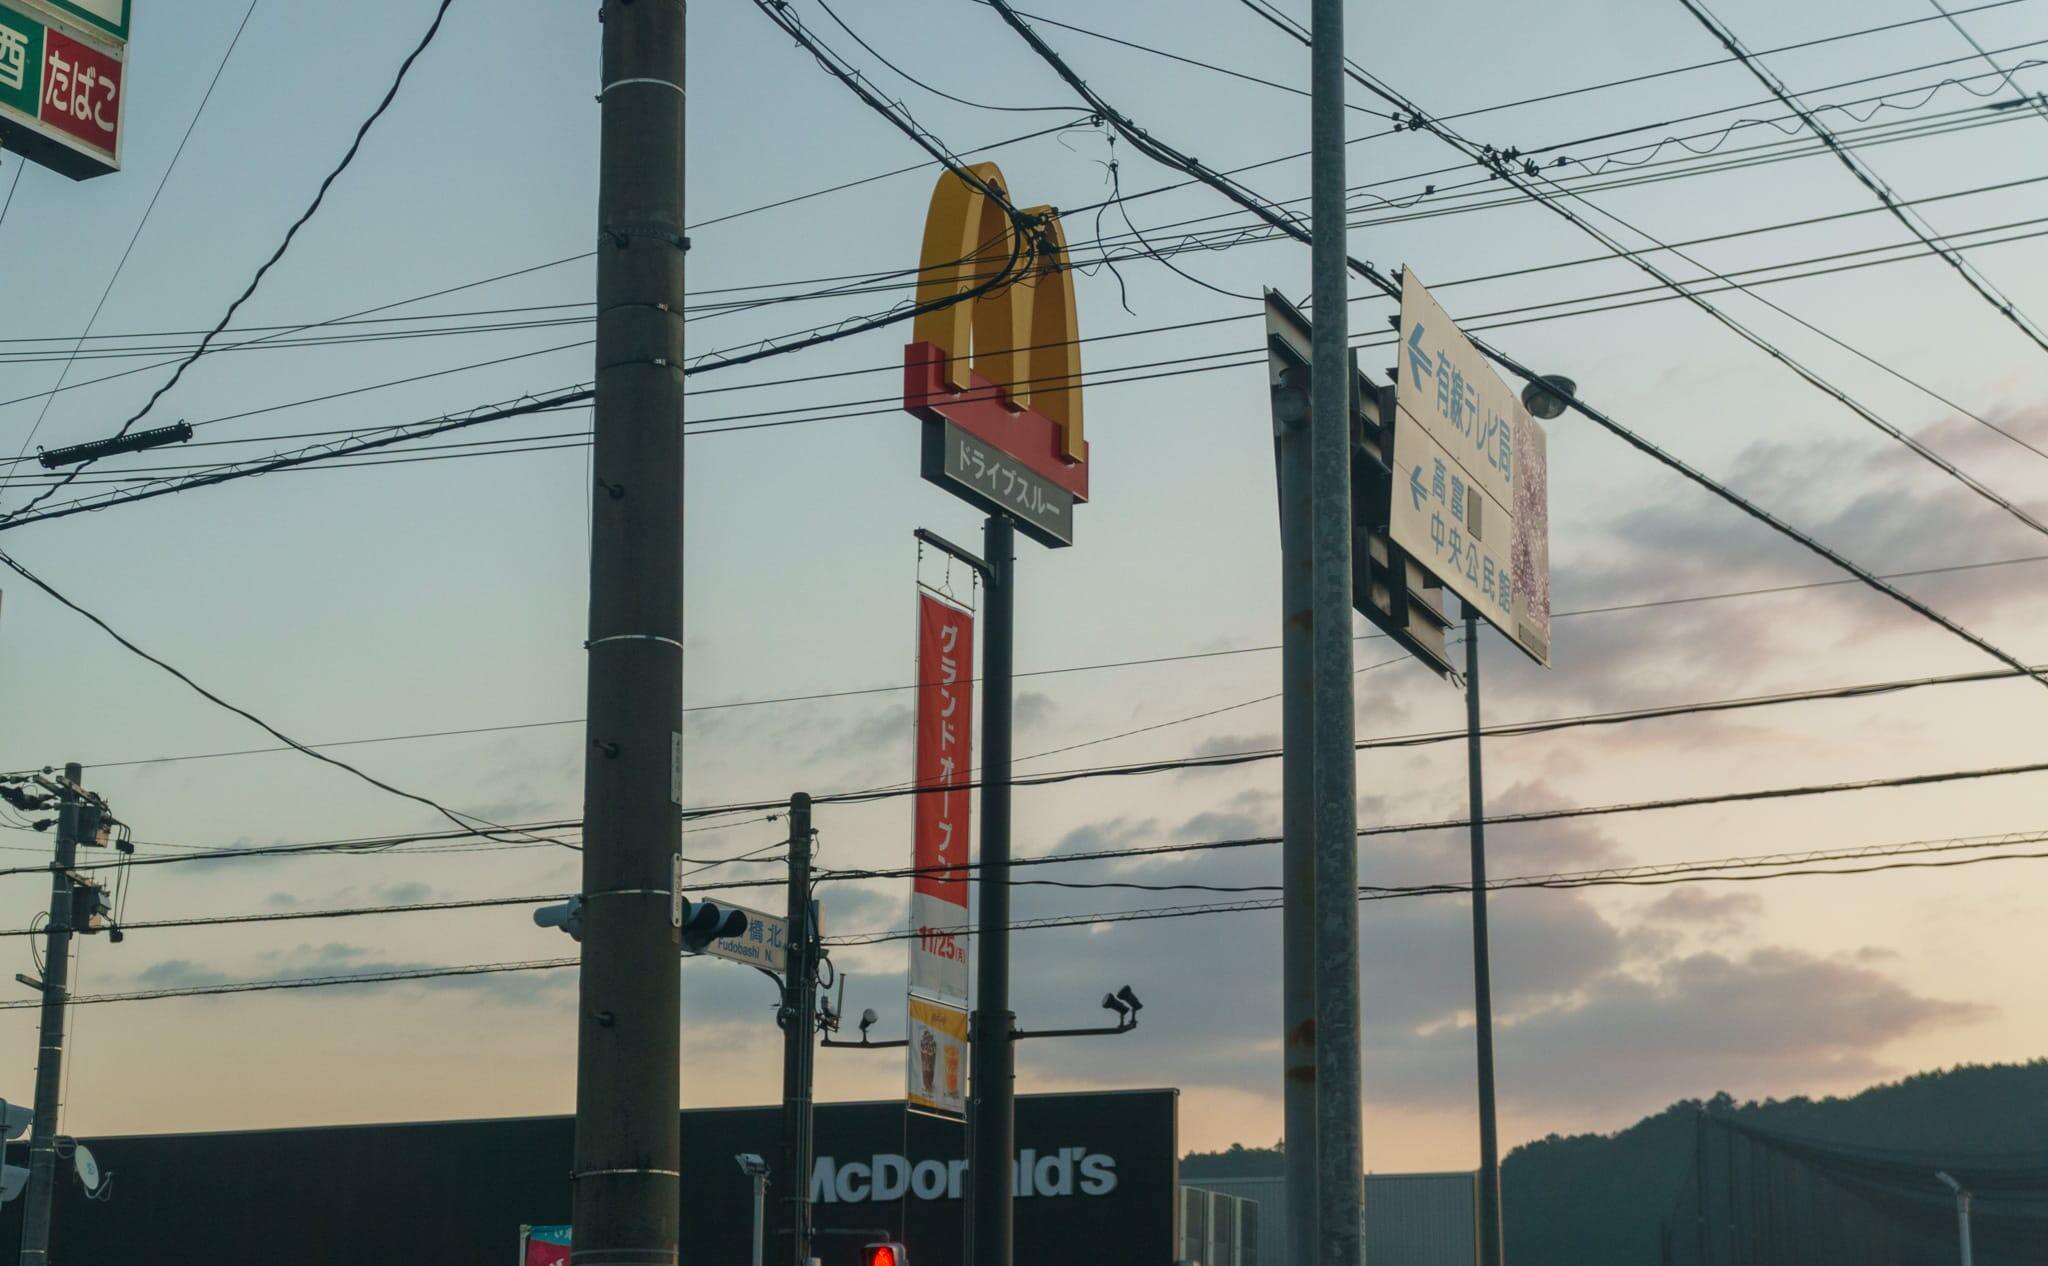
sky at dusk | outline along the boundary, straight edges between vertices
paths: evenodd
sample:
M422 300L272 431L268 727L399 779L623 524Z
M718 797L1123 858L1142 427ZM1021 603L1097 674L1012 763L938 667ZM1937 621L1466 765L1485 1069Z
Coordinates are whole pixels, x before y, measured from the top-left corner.
M1247 217L1119 143L983 4L835 4L862 40L954 101L896 76L810 0L800 16L953 150L999 164L1019 205L1105 206L1067 217L1084 335L1093 465L1072 550L1019 549L1018 774L1277 746L1279 559L1259 290L1307 294L1309 252L1283 240L1204 251L1098 266L1088 242L1142 231L1155 247ZM335 749L376 776L502 823L580 813L589 475L581 412L529 416L456 438L533 438L526 451L279 474L7 532L0 546L148 649L306 742L526 726ZM2027 892L2034 861L1835 878L1501 893L1492 904L1503 1138L1618 1128L1683 1096L1831 1094L1933 1066L2042 1056L2048 935ZM397 311L471 333L221 352L200 361L150 415L237 444L109 460L86 479L288 448L304 433L393 424L587 381L598 121L595 5L455 0L443 33L236 326L299 325L531 268ZM968 586L910 533L978 541L976 512L917 478L917 425L899 410L901 326L689 381L685 803L710 806L902 783L910 766L915 582ZM1646 277L1353 89L1351 253L1418 272L1452 314L1659 444L1880 573L2029 560L1901 580L1911 593L2032 664L2048 658L2048 545L1684 302L1652 302ZM124 172L80 185L30 167L0 222L0 456L108 435L169 373L157 364L214 323L316 188L433 14L428 0L258 4L91 331L145 337L89 349L64 369L247 9L246 0L136 0ZM1742 68L1724 63L1528 105L1522 99L1720 60L1723 50L1674 0L1351 6L1349 52L1474 140L1558 159L1577 211L1637 247L1835 217L1702 243L1661 263L1686 279L1910 242L1850 174L1824 155L1703 168L1695 152L1785 154L1798 129ZM1490 629L1481 635L1489 723L1992 669L1988 656L1857 585L1640 606L1837 579L1841 574L1571 415L1549 424L1553 666L1539 669ZM93 1134L568 1112L574 1096L574 972L80 1007L75 1016L65 1130ZM914 264L935 168L745 2L696 4L689 47L689 352L696 358L890 308L901 289L743 305ZM274 744L11 579L0 612L0 770L77 761L150 853L434 830L441 819L294 753L223 755ZM1276 911L1018 932L1013 1000L1025 1028L1095 1023L1100 994L1128 982L1147 1003L1135 1035L1020 1047L1020 1091L1176 1084L1185 1148L1271 1143L1280 1133L1280 921ZM1488 807L1498 814L2039 761L2042 687L2008 680L1491 740ZM2048 516L2048 460L1987 424L2048 446L2048 358L1941 262L1924 256L1768 286L1713 302L2020 507ZM1838 128L1905 199L1941 232L2004 239L1967 254L2021 309L2048 318L2048 240L2029 237L2048 178L2048 110L1980 108L2016 95L1942 20L1769 55L1766 62ZM1162 138L1278 201L1307 195L1307 52L1233 0L1033 0L1041 32L1103 96ZM1368 1168L1396 1172L1476 1164L1468 904L1431 896L1361 905ZM2039 830L2040 775L1494 827L1489 865L1500 876ZM81 993L566 955L573 946L513 908L135 933L82 946ZM579 862L561 848L477 846L140 867L130 874L129 920L573 891ZM1014 832L1022 856L1272 834L1280 824L1278 761L1019 789ZM773 988L736 964L693 960L683 966L683 1101L762 1104L780 1095ZM1457 730L1464 697L1357 623L1359 737ZM1361 827L1463 816L1462 742L1362 752ZM1725 1L1716 11L1758 50L1935 15L1927 0ZM1279 849L1267 847L1035 868L1033 878L1234 886L1278 884ZM819 808L822 866L908 865L908 800ZM1958 19L2027 92L2048 90L2048 3L2013 0ZM1404 886L1466 877L1464 833L1426 829L1361 840L1360 882ZM900 1033L906 947L900 942L836 950L847 1006ZM821 890L829 938L902 929L908 881L831 883ZM785 828L758 811L694 824L682 851L700 865L775 846ZM1020 887L1020 917L1195 903L1202 894ZM821 1099L900 1095L896 1054L823 1051ZM36 1012L0 1009L0 1098L29 1096ZM1349 325L1368 373L1393 364L1388 301L1355 287ZM48 897L39 875L0 878L0 925L23 928ZM48 837L0 828L6 865L34 865ZM704 879L781 878L779 862L716 864ZM0 484L1 509L40 485Z

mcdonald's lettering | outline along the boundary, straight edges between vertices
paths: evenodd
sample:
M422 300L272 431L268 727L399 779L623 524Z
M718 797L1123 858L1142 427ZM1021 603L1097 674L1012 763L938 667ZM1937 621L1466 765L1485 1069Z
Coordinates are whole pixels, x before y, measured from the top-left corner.
M1071 544L1072 505L1088 500L1088 446L1084 432L1076 306L1064 237L1056 210L1041 205L1012 215L1004 177L993 162L971 166L972 182L950 171L941 175L931 197L923 238L912 341L906 346L904 408L925 422L924 476L988 511L1010 514L1024 532L1049 545ZM969 478L961 457L986 448L1010 461L1014 474L980 464Z

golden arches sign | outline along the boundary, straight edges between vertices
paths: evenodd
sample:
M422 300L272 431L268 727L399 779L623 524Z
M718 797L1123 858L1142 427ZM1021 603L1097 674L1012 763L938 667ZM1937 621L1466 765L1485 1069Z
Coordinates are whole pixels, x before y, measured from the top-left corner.
M1021 216L1032 224L1023 237L1008 210L986 191L1009 197L1005 180L995 163L980 163L970 168L980 187L949 171L939 178L930 201L923 238L916 301L922 306L958 296L1014 270L1015 279L966 301L919 314L913 322L912 349L925 345L937 351L935 368L946 389L963 394L994 390L1015 414L1040 417L1053 428L1053 451L1063 466L1080 468L1079 499L1085 500L1085 470L1088 448L1084 432L1076 306L1063 232L1056 212L1049 207L1028 208ZM1038 468L1030 436L1020 436L1026 447L1015 455ZM1040 474L1073 476L1072 469Z
M946 381L963 391L970 388L969 368L1005 391L1013 405L1031 408L1059 427L1061 455L1069 461L1086 461L1075 302L1061 221L1051 207L1028 208L1022 215L1037 222L1038 242L1022 240L1008 212L981 189L949 171L939 178L930 201L922 247L916 301L921 306L969 291L1015 265L1022 265L1018 279L974 299L916 317L912 341L934 345L946 352ZM985 186L1008 196L1004 178L995 163L980 163L969 169Z

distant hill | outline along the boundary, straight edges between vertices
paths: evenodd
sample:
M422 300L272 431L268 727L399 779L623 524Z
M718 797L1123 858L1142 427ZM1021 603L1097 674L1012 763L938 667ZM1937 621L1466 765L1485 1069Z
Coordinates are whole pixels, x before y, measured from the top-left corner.
M1662 1224L1689 1196L1700 1111L1746 1129L1876 1154L1958 1158L2029 1155L2048 1165L2048 1059L2017 1065L1963 1066L1875 1086L1853 1096L1738 1102L1724 1093L1706 1101L1684 1100L1615 1134L1553 1135L1514 1149L1503 1162L1503 1197L1508 1259L1515 1266L1658 1266L1663 1261ZM1277 1144L1271 1148L1233 1146L1225 1151L1189 1154L1181 1161L1184 1180L1284 1174L1284 1155Z
M1723 1093L1706 1102L1684 1100L1613 1135L1550 1136L1515 1149L1503 1162L1503 1206L1509 1257L1515 1266L1656 1265L1661 1261L1660 1223L1678 1207L1690 1181L1699 1110L1753 1129L1851 1148L1961 1157L2022 1153L2048 1158L2048 1059L2020 1065L1964 1066L1875 1086L1849 1098L1806 1098L1739 1103Z

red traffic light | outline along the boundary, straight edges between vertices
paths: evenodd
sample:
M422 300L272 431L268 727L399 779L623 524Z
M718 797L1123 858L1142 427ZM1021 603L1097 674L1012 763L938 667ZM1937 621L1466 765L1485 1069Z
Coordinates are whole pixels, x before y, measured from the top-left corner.
M881 1242L867 1245L862 1249L861 1266L908 1266L907 1254L901 1244L893 1242Z

